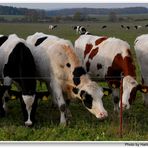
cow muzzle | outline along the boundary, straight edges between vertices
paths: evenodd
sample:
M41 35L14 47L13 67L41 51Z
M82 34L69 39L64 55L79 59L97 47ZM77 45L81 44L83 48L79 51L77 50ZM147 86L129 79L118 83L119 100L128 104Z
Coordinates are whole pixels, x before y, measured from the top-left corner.
M101 113L96 114L96 118L100 119L98 120L103 120L108 117L108 113L105 111L103 112L99 112Z
M130 104L128 103L124 103L123 101L122 105L122 109L125 110L129 109L130 108ZM121 106L121 102L119 102L119 109Z

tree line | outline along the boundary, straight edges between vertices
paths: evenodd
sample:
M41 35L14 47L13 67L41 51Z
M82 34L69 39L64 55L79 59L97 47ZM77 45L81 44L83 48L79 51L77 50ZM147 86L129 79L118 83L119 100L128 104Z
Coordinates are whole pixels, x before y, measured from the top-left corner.
M64 21L100 21L99 15L104 15L108 16L107 21L115 22L120 21L129 20L132 18L128 17L126 18L119 14L125 13L123 14L131 14L148 13L148 9L144 7L137 7L121 8L111 9L113 8L108 9L102 8L104 9L90 8L74 8L70 9L54 10L50 11L38 9L17 8L16 7L6 6L1 6L0 4L0 22L42 22L56 22L56 23ZM21 17L15 17L11 19L9 19L4 15L23 16ZM97 16L92 16L95 15Z

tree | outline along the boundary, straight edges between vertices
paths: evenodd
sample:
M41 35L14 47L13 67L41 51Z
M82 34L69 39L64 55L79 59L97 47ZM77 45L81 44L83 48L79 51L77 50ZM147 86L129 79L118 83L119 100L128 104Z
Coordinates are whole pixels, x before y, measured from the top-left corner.
M109 21L114 22L115 22L119 19L117 19L117 15L116 12L110 12L109 15Z
M81 13L80 12L76 12L73 16L73 19L77 21L80 21L81 19Z

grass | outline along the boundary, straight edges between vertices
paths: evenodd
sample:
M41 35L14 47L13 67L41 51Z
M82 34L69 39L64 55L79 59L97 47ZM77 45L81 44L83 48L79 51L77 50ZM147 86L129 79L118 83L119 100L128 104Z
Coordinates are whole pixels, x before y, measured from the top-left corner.
M148 108L144 107L142 97L140 92L138 92L135 102L129 110L124 112L123 119L123 138L120 138L119 133L119 115L113 112L113 104L111 98L111 96L103 98L104 105L110 116L104 121L99 121L84 108L81 102L77 102L71 103L70 108L73 116L70 124L66 127L59 126L59 110L51 110L51 103L50 99L44 101L39 99L38 106L36 116L36 123L33 128L27 128L23 126L23 116L22 114L19 100L13 100L8 102L9 111L6 118L0 118L0 140L3 141L146 141L148 138ZM58 25L58 28L49 32L48 28L48 24L0 24L0 33L7 35L13 33L15 33L22 38L26 38L27 36L36 32L42 32L55 35L64 38L71 40L73 43L78 37L72 29L73 23L66 24L62 23ZM134 61L136 62L137 72L137 78L140 83L140 73L133 48L133 44L136 37L147 32L148 31L145 27L138 30L132 29L127 31L120 28L121 23L109 23L107 28L103 30L100 28L106 23L99 23L87 22L85 23L78 23L87 26L88 30L94 34L101 36L102 35L117 37L121 39L126 40L131 46L132 53L134 57ZM126 25L135 26L135 21L134 23L130 22L131 23L122 23L122 24ZM144 25L148 22L138 22L137 25ZM47 88L44 85L43 90ZM36 89L41 90L39 87Z
M23 15L0 15L0 18L5 18L5 20L10 21L11 21L15 19L20 20L26 17Z

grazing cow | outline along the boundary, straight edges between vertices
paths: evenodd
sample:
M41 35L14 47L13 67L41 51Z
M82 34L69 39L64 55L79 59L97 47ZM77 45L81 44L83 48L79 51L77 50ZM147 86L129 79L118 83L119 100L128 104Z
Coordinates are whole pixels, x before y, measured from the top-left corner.
M130 28L130 26L126 26L126 29L129 30Z
M138 29L143 27L140 25L139 24Z
M20 86L21 90L22 97L20 100L21 102L24 115L25 125L29 126L33 125L34 119L35 110L37 102L35 98L35 91L36 87L35 72L36 68L35 67L34 59L29 48L27 46L25 41L14 34L12 34L8 36L0 35L0 77L3 81L3 84L0 89L0 115L3 116L5 115L5 109L4 111L3 102L5 106L4 97L7 95L11 84L13 80L15 82Z
M75 49L78 56L80 57L87 72L92 78L98 78L106 80L111 87L114 88L113 91L113 98L115 105L113 110L118 111L119 93L119 86L121 89L121 95L123 102L122 107L127 109L131 107L130 106L131 102L135 99L136 92L139 88L141 90L140 83L139 86L136 80L135 81L136 75L135 70L135 66L134 66L129 44L126 42L116 38L108 38L104 36L100 37L99 36L87 35L81 35L75 42ZM121 80L121 85L120 83Z
M32 43L31 39L35 38L39 34L37 33L33 35L28 37L26 41L29 45L34 56L35 61L38 72L38 77L40 77L47 83L48 89L52 89L52 95L54 100L57 104L59 108L61 116L60 119L60 123L65 125L66 121L66 112L67 112L65 100L69 100L77 98L81 100L86 109L87 109L98 118L102 119L103 118L107 117L107 113L103 106L102 100L103 94L103 89L97 85L97 83L90 80L89 76L86 73L74 51L73 47L70 41L66 40L56 37L55 38L54 43L51 43L51 39L55 36L48 35L48 38L47 38L41 43L36 46L36 42ZM35 41L38 42L39 38ZM47 37L47 35L44 36ZM43 36L40 37L43 38Z
M138 29L138 26L134 26L135 29Z
M134 28L137 29L141 28L143 26L138 25L140 26L135 25Z
M144 86L145 84L148 88L148 70L147 66L148 62L148 49L147 51L148 47L148 34L143 34L145 35L142 35L136 38L135 43L135 50L136 54L139 64L141 70L142 82ZM143 94L144 101L145 105L147 105L148 107L148 96L147 89L143 89L143 93L144 92L147 94Z
M76 30L76 33L81 34L79 35L84 34L87 32L85 28L83 27L85 26L74 26L73 29Z
M103 28L101 29L104 29L108 27L105 25L101 27Z
M57 25L49 25L49 28L48 26L49 30L53 30L53 29L57 28Z
M76 33L82 35L90 35L91 33L86 30L83 26L76 26L75 25L74 30L76 30Z
M124 25L121 25L121 28L125 28Z

